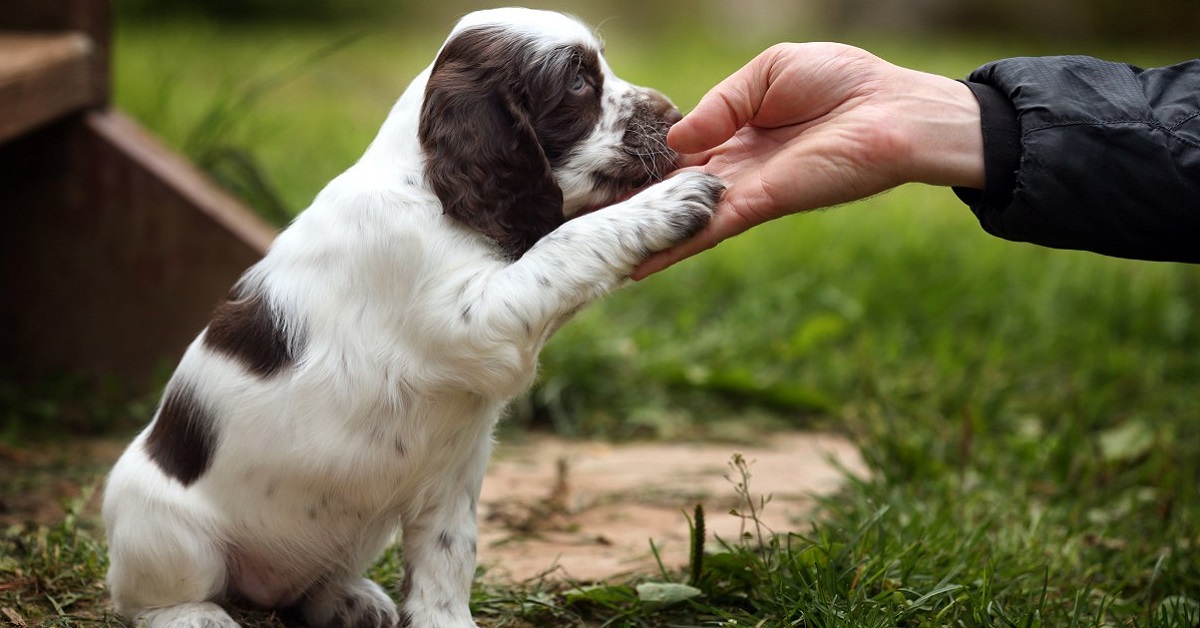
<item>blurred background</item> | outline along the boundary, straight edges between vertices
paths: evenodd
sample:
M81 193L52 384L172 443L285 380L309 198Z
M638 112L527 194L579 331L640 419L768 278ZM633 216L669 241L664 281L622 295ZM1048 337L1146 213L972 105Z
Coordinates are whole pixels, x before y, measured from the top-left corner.
M843 425L896 411L958 423L965 410L983 424L1018 415L1039 422L1097 404L1096 423L1184 400L1163 394L1160 386L1188 385L1180 373L1200 373L1195 351L1180 353L1199 337L1200 276L1193 267L1123 261L999 241L981 232L970 213L948 190L908 186L844 210L784 218L635 286L578 317L546 349L541 382L516 411L513 426L547 425L562 433L616 437L697 435L741 438L769 426ZM329 180L359 157L407 82L429 62L458 16L492 4L473 0L422 2L357 0L120 0L114 47L115 103L198 163L276 224L285 224ZM709 87L777 41L834 40L858 45L899 64L959 78L995 57L1034 54L1089 54L1141 65L1161 65L1193 57L1200 12L1191 0L1161 0L1133 5L1115 0L685 0L595 0L526 3L576 14L600 30L614 69L628 80L663 90L687 111Z
M278 222L306 205L318 188L359 154L410 77L428 62L454 21L467 11L497 5L479 0L429 2L366 0L119 0L116 45L116 102L208 168ZM613 66L629 78L662 89L686 110L711 86L767 46L780 41L833 40L859 45L898 63L959 77L992 58L1011 55L1084 53L1151 65L1193 56L1194 33L1200 30L1200 10L1192 0L1157 0L1136 5L1114 0L661 0L592 0L585 2L534 0L528 6L572 12L597 28L608 41ZM256 159L229 150L234 143ZM323 153L315 164L311 151Z
M744 31L746 36L788 38L799 32L822 31L843 34L856 31L881 30L929 36L954 31L969 35L1017 32L1032 38L1102 39L1131 37L1159 41L1165 36L1184 44L1200 22L1195 4L1186 0L1158 0L1135 5L1117 0L809 0L798 1L768 0L592 0L580 2L542 0L524 3L528 6L568 11L593 21L625 16L637 23L633 28L647 33L686 26L698 37L722 37L731 30ZM121 0L124 15L139 17L201 15L220 20L292 21L297 20L337 21L402 19L410 23L433 25L443 23L467 11L498 5L471 0L456 0L436 3L407 0L310 0Z
M949 190L911 184L839 209L792 216L767 224L623 290L579 314L544 349L539 380L502 424L501 441L514 442L533 430L571 437L753 443L772 430L831 430L851 437L872 469L869 481L850 481L838 500L824 505L831 524L813 533L837 549L802 555L805 566L825 555L845 587L753 585L754 592L789 598L802 589L857 604L867 597L912 625L925 616L905 614L943 593L947 602L928 623L964 625L1196 626L1195 614L1155 623L1148 609L1171 605L1200 610L1200 266L1131 261L1007 242L988 236ZM279 227L303 210L324 184L358 159L409 80L429 63L457 17L489 3L460 0L118 0L113 47L113 102ZM576 14L600 30L612 68L626 80L660 89L688 111L711 86L778 41L833 40L860 46L900 65L957 78L998 57L1081 53L1153 67L1197 57L1200 5L1191 0L594 0L526 3ZM149 420L158 398L110 402L69 378L34 388L0 380L0 461L25 459L4 449L40 434L56 446L70 436L130 432ZM29 480L0 466L0 515L28 491ZM24 569L3 557L7 547L56 560L60 553L19 539L0 548L0 579ZM30 588L60 580L33 565ZM97 577L67 590L103 592Z
M1117 260L1000 241L984 234L969 211L947 189L907 186L847 208L789 217L752 232L629 288L578 316L546 348L539 384L516 407L510 429L548 428L565 435L617 437L748 439L765 429L825 427L873 434L896 423L916 427L900 438L919 439L919 450L955 455L953 445L941 438L947 427L1038 435L1052 424L1083 430L1137 423L1157 434L1200 416L1193 386L1200 378L1200 275L1194 267ZM471 0L428 2L357 0L118 0L114 50L114 103L203 168L276 225L285 225L331 179L357 159L410 79L427 65L458 16L492 4ZM766 47L779 41L832 40L858 45L898 64L958 78L996 57L1034 54L1088 54L1149 67L1193 58L1200 13L1192 0L1160 0L1132 5L1114 0L690 0L684 1L596 0L526 3L577 14L605 37L611 65L625 79L662 90L686 111L712 86Z

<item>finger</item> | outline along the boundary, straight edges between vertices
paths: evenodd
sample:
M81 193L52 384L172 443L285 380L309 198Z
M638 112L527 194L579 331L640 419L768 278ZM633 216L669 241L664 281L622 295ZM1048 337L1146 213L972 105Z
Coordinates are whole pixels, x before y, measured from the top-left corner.
M769 51L761 54L709 91L700 101L695 108L669 130L667 140L670 147L680 153L698 153L722 144L753 119L769 86L765 69L771 66L767 58L773 52Z
M676 167L679 169L688 169L699 168L706 165L712 156L708 151L696 154L678 153L676 160Z

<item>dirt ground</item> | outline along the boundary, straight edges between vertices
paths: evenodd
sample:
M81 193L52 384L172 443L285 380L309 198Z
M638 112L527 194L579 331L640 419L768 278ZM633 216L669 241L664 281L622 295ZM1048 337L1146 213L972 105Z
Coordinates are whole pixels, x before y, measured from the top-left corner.
M662 443L613 444L568 442L543 437L521 445L499 445L481 496L480 563L488 568L484 578L521 581L546 575L554 580L594 581L625 573L657 573L657 567L650 540L667 568L687 565L689 518L696 503L703 503L709 534L734 542L743 531L744 520L729 513L732 508L746 509L734 485L742 479L730 464L733 453L739 451L750 465L749 493L755 501L770 495L760 520L777 531L806 530L814 495L829 494L839 487L846 471L863 475L866 469L856 449L841 437L806 433L779 434L754 447L712 444Z
M657 565L651 550L651 539L668 569L687 565L688 520L696 503L704 504L709 533L733 542L745 523L729 509L745 507L734 485L742 479L729 463L734 452L741 452L750 468L749 492L756 501L767 494L771 497L760 519L777 531L806 530L814 496L835 491L844 477L843 472L866 473L855 447L837 436L793 432L772 436L755 446L679 443L644 443L620 444L568 441L542 436L532 437L519 444L498 444L481 497L479 558L490 581L519 581L540 578L586 582L629 573L656 573ZM0 526L27 522L52 523L63 516L65 506L94 491L82 512L95 516L102 477L125 443L104 438L35 449L0 448Z

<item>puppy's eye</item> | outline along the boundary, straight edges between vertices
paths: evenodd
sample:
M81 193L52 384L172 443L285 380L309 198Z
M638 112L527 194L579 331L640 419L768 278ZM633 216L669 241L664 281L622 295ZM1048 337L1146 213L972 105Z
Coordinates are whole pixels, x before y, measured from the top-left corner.
M569 89L572 94L577 95L581 95L586 93L590 90L592 86L582 74L577 74L574 79Z

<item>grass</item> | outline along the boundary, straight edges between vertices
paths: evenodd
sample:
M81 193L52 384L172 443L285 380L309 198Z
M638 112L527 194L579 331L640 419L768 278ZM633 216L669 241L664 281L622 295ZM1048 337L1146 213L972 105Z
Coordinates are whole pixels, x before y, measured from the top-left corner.
M948 191L912 185L846 208L783 219L612 296L565 327L544 352L542 379L505 428L514 431L549 427L563 434L591 437L752 440L764 430L817 427L845 432L859 443L873 472L822 502L817 523L730 539L707 538L702 560L621 582L481 585L474 595L475 616L486 626L932 626L1195 627L1200 619L1200 351L1200 268L1135 262L996 241L983 233ZM397 37L370 31L335 51L327 46L359 35L361 27L236 29L181 21L152 29L126 24L117 37L116 101L180 149L213 112L240 102L205 142L240 149L289 212L303 207L320 186L359 155L405 82L427 62L442 29ZM80 495L67 500L66 517L52 524L14 524L0 535L0 626L123 625L104 611L102 538ZM748 41L714 45L677 34L660 41L624 40L608 33L615 68L632 80L661 87L686 107L764 43ZM867 46L898 62L957 76L991 58L1017 53L1012 44L923 42L921 47L876 40ZM74 426L77 406L56 401L53 387L41 401L4 393L7 441L19 445L33 422ZM1082 50L1148 65L1172 59L1172 51ZM402 570L402 554L394 548L377 564L372 577L392 584ZM0 503L25 489L19 480L4 480ZM248 614L247 626L279 626L269 615ZM753 470L733 463L744 486ZM94 470L78 479L84 487L97 485ZM771 505L748 501L740 514Z

